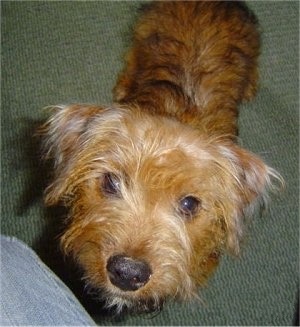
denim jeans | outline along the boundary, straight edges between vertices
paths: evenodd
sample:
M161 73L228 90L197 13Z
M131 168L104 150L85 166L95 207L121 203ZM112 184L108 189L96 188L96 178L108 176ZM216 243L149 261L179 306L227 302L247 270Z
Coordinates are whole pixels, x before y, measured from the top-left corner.
M7 325L11 326L28 325L86 325L95 326L95 323L68 288L63 283L50 269L45 266L34 252L23 243L14 238L1 236L1 266L0 325L3 326Z

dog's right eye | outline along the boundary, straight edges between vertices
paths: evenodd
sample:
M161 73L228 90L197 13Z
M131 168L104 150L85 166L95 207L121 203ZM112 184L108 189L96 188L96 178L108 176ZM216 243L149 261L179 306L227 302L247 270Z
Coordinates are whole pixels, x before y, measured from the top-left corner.
M111 196L111 195L115 196L119 196L120 194L120 180L115 174L111 173L106 173L103 175L102 184L102 189L105 194Z
M193 196L186 196L179 201L179 209L180 213L186 217L190 218L194 216L197 213L201 206L201 201L195 197Z

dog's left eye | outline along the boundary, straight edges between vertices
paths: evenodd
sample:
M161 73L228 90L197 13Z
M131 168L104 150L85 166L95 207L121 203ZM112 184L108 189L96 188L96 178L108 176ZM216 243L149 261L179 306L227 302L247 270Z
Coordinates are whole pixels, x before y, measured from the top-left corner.
M186 217L191 217L195 215L201 206L201 201L195 197L193 196L186 196L179 201L179 212L185 216Z
M111 173L106 173L103 175L102 184L102 188L103 192L107 195L112 195L119 196L120 192L120 180L115 174Z

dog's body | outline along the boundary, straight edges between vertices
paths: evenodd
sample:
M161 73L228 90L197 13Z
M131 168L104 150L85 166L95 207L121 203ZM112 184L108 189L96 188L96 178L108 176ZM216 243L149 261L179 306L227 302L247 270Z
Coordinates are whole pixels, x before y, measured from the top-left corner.
M154 113L174 116L179 120L208 134L235 136L237 125L237 105L243 100L249 100L255 95L258 77L257 61L259 53L259 36L255 17L246 8L243 3L198 1L180 2L162 2L146 7L144 14L135 28L134 39L134 44L127 57L127 64L123 73L120 77L115 89L116 101L123 103L136 103Z
M69 208L69 224L61 239L64 252L72 255L85 272L85 278L92 287L99 289L110 307L115 306L119 312L125 307L138 310L158 309L166 298L188 299L196 295L197 287L204 284L217 265L223 250L238 253L243 232L243 220L264 197L273 177L277 174L257 157L236 145L238 103L253 98L257 87L257 60L259 52L259 37L255 19L243 4L227 2L180 2L156 2L146 6L135 30L133 46L127 57L127 65L115 88L116 103L110 108L90 105L73 105L59 107L46 125L47 136L46 147L49 155L55 158L55 179L47 190L46 201L49 206L61 201Z

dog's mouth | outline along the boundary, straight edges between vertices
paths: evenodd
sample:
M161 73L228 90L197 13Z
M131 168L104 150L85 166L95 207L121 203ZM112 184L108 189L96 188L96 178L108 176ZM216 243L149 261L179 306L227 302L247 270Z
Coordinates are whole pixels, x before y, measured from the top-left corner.
M162 311L164 300L157 297L151 297L149 293L143 295L145 285L150 281L152 274L152 270L150 266L146 261L121 254L113 255L107 260L106 270L108 278L111 284L119 290L118 295L114 294L106 299L108 306L115 312L124 314L128 313L132 314L148 313L156 314Z
M151 314L155 315L159 313L160 313L163 308L164 304L165 301L163 299L147 298L135 299L131 299L131 300L127 298L125 301L121 300L122 304L118 303L111 305L110 300L109 298L106 298L107 307L109 307L110 311L113 312L118 315L135 314ZM111 302L115 302L115 297Z
M155 314L153 315L160 313L163 308L164 302L162 299L157 302L157 301L153 299L150 299L146 300L139 300L133 307L133 311L132 308L128 310L135 312L133 313L144 313Z

